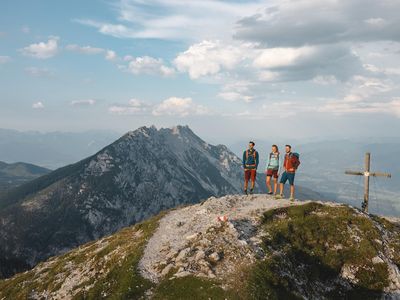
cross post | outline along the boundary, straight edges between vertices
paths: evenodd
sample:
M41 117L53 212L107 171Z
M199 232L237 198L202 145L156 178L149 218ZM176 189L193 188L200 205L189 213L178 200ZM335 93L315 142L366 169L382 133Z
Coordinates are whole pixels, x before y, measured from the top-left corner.
M384 177L391 178L391 174L387 173L375 172L371 173L370 169L371 155L369 152L365 154L364 172L356 171L345 171L345 174L350 175L364 176L364 200L362 204L362 208L364 212L368 212L369 196L369 188L370 178L371 176L376 177Z

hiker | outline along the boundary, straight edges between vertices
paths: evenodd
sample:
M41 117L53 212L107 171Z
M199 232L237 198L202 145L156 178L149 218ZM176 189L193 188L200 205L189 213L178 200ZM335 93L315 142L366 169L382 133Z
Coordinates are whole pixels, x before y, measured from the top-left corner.
M251 182L250 194L253 194L254 190L257 169L259 162L259 157L258 153L254 148L255 144L252 140L251 142L250 140L248 149L244 151L243 155L243 159L242 161L245 175L244 192L247 196L248 193L247 188L248 190L248 185L249 179Z
M277 191L279 172L279 160L280 152L279 154L278 146L274 144L273 146L272 144L272 151L270 152L266 167L265 174L266 172L266 183L268 190L268 194L271 195L276 195ZM274 179L274 188L272 193L271 181L271 177L275 178Z
M284 185L289 179L290 189L290 196L289 200L294 202L295 198L294 199L295 188L294 183L295 173L297 169L300 164L299 155L298 153L293 153L291 150L292 147L290 145L286 145L285 150L286 152L283 165L284 171L281 177L280 184L280 193L281 194L277 195L277 199L282 199L284 196Z

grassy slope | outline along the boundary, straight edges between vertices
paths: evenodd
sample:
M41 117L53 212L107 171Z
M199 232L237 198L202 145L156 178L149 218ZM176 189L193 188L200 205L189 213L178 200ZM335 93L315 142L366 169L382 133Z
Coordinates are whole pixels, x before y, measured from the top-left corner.
M316 293L327 298L360 298L367 299L379 297L382 289L388 285L388 271L386 263L372 263L371 259L384 250L380 242L381 234L377 224L387 229L392 233L389 238L392 249L400 249L400 229L391 223L376 217L369 219L346 206L338 207L323 206L315 203L305 205L274 210L264 213L262 225L268 234L264 241L264 246L267 252L274 253L270 257L245 271L246 284L242 285L243 290L254 299L263 299L267 296L271 299L283 298L288 299L295 299L300 294L311 295ZM346 283L351 289L344 288L343 283L331 284L339 274L344 264L357 268L355 275L355 284ZM399 263L399 253L393 252L392 261ZM332 291L324 288L328 286L332 286Z
M113 235L94 242L89 243L58 257L53 258L46 262L40 264L33 270L16 275L12 279L0 281L0 298L13 299L28 299L34 290L38 295L45 291L49 293L59 290L67 278L71 278L74 270L81 272L80 277L84 279L72 288L74 299L97 299L105 297L111 299L135 299L143 296L144 292L151 287L152 283L140 276L137 270L137 266L148 238L151 236L163 214L159 215L139 224L124 229Z

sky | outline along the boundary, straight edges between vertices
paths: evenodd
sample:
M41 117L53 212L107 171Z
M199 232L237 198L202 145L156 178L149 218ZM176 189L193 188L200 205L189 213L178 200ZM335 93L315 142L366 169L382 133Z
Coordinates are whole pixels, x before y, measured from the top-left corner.
M279 138L316 139L364 137L400 137L400 0L299 0L287 1L155 0L27 1L0 1L0 128L23 130L56 131L82 131L96 129L124 132L144 125L162 127L180 124L190 126L203 137L213 141L234 141L242 138L263 139Z

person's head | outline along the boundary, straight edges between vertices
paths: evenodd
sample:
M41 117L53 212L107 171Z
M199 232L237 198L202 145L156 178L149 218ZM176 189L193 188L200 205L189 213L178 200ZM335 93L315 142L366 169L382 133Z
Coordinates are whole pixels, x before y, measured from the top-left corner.
M249 149L253 149L255 145L256 144L252 141L250 141L249 144Z
M285 148L286 153L290 153L291 151L291 147L292 149L291 145L286 145Z
M278 146L274 144L273 146L272 144L272 152L275 153L279 152Z

